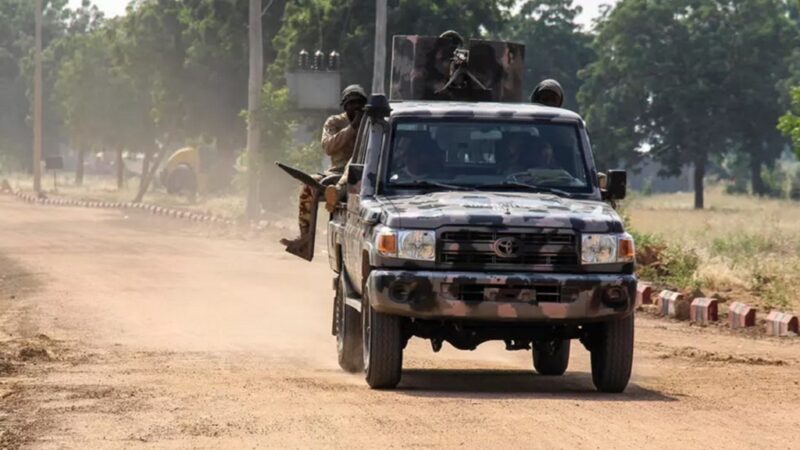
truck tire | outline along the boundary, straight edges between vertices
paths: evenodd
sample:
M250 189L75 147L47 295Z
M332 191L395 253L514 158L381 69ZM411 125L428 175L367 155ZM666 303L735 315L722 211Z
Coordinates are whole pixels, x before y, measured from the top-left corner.
M339 273L335 301L335 321L336 330L338 362L340 366L345 372L356 373L363 370L363 364L361 334L361 318L359 312L353 308L345 304L344 294L345 290L343 285L344 281L344 273Z
M535 348L532 353L533 363L535 369L539 374L547 376L559 376L565 373L569 363L570 349L570 345L571 341L568 339L555 341L551 352L545 349L540 350Z
M391 389L396 387L400 380L402 372L403 344L402 335L402 325L400 317L379 313L373 310L369 304L369 300L365 290L362 310L363 350L365 378L369 386L374 389Z
M634 347L634 315L630 314L624 318L613 320L597 325L590 336L591 350L591 366L593 383L598 391L609 393L620 393L624 391L629 381L632 367Z

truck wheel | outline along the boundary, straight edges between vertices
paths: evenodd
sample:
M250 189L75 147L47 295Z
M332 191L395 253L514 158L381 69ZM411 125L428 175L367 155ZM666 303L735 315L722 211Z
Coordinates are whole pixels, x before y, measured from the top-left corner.
M598 324L590 335L592 379L597 391L612 393L620 393L624 391L629 381L632 367L634 346L634 315L630 313L627 317Z
M367 384L374 389L391 389L397 386L400 380L402 371L402 355L403 351L402 330L400 317L379 313L373 310L369 304L369 300L365 290L362 310L363 348L364 368Z
M362 348L361 337L361 320L359 312L353 308L345 304L344 294L345 290L343 285L344 281L344 274L339 274L335 299L336 331L338 362L341 368L347 372L356 373L363 370L363 358L361 352Z
M534 348L532 355L534 367L539 374L549 376L559 376L564 374L568 366L570 353L570 339L558 340L553 342L551 348ZM550 347L549 344L544 347Z

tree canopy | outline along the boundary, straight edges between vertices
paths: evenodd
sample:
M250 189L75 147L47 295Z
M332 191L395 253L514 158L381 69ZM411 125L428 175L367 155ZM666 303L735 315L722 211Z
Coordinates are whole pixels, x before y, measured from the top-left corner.
M518 14L510 17L504 35L508 39L526 44L525 84L525 93L531 92L537 83L544 79L552 78L558 80L566 92L565 107L575 110L578 106L576 96L583 82L578 76L578 72L596 58L591 47L592 38L590 34L581 30L575 19L581 12L581 8L574 5L572 0L528 0L522 3Z
M776 157L782 150L771 125L777 121L781 94L777 82L787 74L786 64L791 46L785 44L796 42L797 28L790 23L785 3L779 0L667 0L655 2L647 0L623 0L599 25L594 45L598 58L584 70L585 84L579 96L601 160L608 164L622 159L633 160L643 155L636 150L647 149L650 156L661 162L673 174L686 164L693 164L695 171L695 207L703 208L703 180L710 157L737 150L751 155L760 175L760 165Z

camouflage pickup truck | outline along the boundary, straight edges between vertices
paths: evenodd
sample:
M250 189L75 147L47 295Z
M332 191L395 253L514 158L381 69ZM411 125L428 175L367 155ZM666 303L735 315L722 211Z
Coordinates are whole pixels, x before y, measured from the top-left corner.
M437 352L445 341L459 349L470 350L488 340L503 340L509 350L533 349L533 366L542 375L562 375L568 366L571 339L579 339L591 353L592 380L599 391L620 392L626 387L631 371L633 348L633 313L636 285L632 237L624 232L621 218L603 199L625 197L625 173L610 172L607 189L600 188L585 127L579 116L566 110L519 104L436 102L407 102L379 105L386 100L373 95L348 174L346 200L340 204L328 226L328 251L331 269L337 274L334 322L340 365L348 371L365 370L367 383L376 388L394 387L400 381L403 349L412 337L429 339Z
M637 282L634 272L634 242L610 203L626 197L625 171L597 172L584 122L576 113L564 109L508 101L517 89L514 75L522 65L519 47L480 40L472 45L497 63L501 77L475 76L462 83L453 76L445 87L457 86L454 96L472 99L485 95L490 101L440 99L443 84L428 83L435 100L418 99L432 94L414 95L413 79L404 87L393 82L393 102L382 94L370 97L346 177L346 192L328 221L327 251L334 278L335 295L332 333L337 337L339 366L350 372L364 371L367 383L374 388L394 388L401 380L403 352L410 338L429 339L435 352L446 342L461 350L472 350L488 340L503 340L508 350L532 350L532 365L540 375L562 375L568 367L571 340L577 339L590 351L593 384L603 392L623 392L630 378L633 354L634 322L633 314ZM420 48L444 43L441 38L395 38L395 56L404 45L411 65L422 68L433 65L413 60L415 55L437 54Z

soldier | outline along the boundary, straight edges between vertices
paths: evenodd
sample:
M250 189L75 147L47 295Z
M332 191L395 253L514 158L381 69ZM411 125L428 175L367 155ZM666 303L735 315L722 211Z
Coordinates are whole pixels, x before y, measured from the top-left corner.
M323 150L331 159L331 167L323 174L313 176L318 181L330 175L342 175L345 167L352 155L358 130L367 100L367 94L360 85L351 85L344 89L341 96L342 113L328 118L324 124L321 141ZM308 241L312 208L316 208L314 192L308 185L304 185L300 194L299 207L299 226L300 236L292 240L282 239L281 243L290 248L298 250L304 247Z
M537 85L531 94L530 98L530 102L552 107L561 107L564 100L564 93L560 83L552 79L546 79Z

